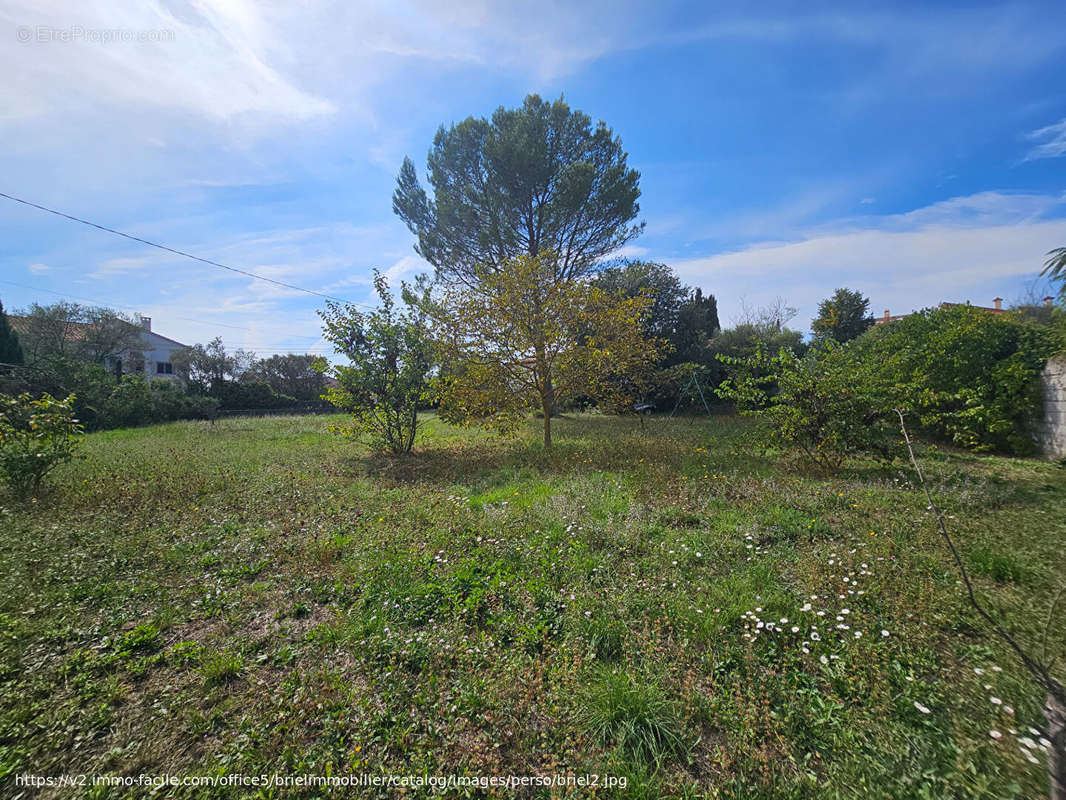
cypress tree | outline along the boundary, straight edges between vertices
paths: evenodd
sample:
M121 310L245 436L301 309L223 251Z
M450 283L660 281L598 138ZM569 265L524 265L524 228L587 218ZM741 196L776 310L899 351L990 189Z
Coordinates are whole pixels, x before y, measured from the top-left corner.
M8 318L4 312L2 302L0 302L0 364L23 364L23 354L17 334L11 327Z

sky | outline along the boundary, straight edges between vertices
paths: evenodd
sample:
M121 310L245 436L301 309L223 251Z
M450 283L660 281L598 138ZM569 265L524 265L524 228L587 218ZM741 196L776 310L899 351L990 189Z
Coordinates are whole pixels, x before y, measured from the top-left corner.
M216 261L354 302L372 303L371 270L380 268L394 283L431 269L413 251L413 237L390 207L401 159L409 154L424 177L426 155L437 127L519 104L528 92L565 101L615 130L641 178L640 216L646 231L620 254L667 263L689 284L717 296L723 324L779 299L798 310L792 327L807 330L821 300L843 285L864 292L875 314L907 312L946 301L989 305L997 295L1012 303L1049 293L1037 276L1047 251L1066 243L1066 3L760 3L386 2L158 2L0 0L0 191ZM146 247L0 198L0 298L7 310L66 299L152 316L155 331L189 344L214 338L258 352L326 352L316 312L324 300Z

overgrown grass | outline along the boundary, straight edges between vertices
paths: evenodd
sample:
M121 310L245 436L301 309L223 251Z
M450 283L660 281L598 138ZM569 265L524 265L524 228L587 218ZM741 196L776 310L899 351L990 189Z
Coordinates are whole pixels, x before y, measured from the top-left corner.
M735 447L743 425L735 419L650 420L644 436L635 421L582 416L559 420L554 450L543 451L534 424L516 441L430 422L420 451L404 458L378 458L326 433L327 418L233 419L94 434L86 439L87 459L64 467L51 494L26 503L0 502L0 795L15 796L15 774L356 773L514 775L566 773L624 776L626 787L598 791L600 796L782 798L1039 797L1046 793L1042 749L1028 728L1040 723L1040 698L1010 655L969 610L911 474L862 463L833 479L800 473ZM1046 620L1051 598L1066 574L1066 471L1053 464L940 451L924 454L933 487L983 592L1021 638L1066 657L1066 619ZM167 797L341 797L323 788L276 790L167 788ZM51 788L24 796L83 796L87 790ZM108 797L144 797L136 787L109 789ZM393 796L393 790L365 788L362 796Z

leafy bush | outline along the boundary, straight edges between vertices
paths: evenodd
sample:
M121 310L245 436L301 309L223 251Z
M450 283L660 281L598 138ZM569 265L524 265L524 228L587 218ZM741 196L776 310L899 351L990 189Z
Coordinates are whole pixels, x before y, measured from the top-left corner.
M894 409L902 408L926 437L977 450L996 450L1022 455L1035 449L1031 428L1041 403L1039 375L1048 357L1062 345L1053 328L1014 314L997 314L967 306L948 306L920 312L876 329L844 345L828 341L800 358L784 347L774 356L762 345L746 358L719 357L731 375L719 388L719 395L735 402L739 410L760 420L753 434L766 445L800 450L817 465L833 471L852 453L872 453L887 459L898 454L899 438Z
M830 343L802 358L783 348L774 356L759 348L753 357L745 359L723 359L731 374L718 390L719 396L734 401L741 412L758 420L750 435L764 446L801 450L810 461L827 470L836 470L850 454L872 453L886 459L895 455L900 437L894 420L892 396L878 370L878 365L857 357L852 346Z
M140 426L181 419L201 419L211 417L220 403L215 398L187 394L178 386L166 379L148 380L141 374L123 376L96 410L95 426L104 429Z
M972 449L1027 454L1035 449L1031 426L1041 407L1039 377L1048 357L1063 345L1052 329L1024 318L1021 314L997 314L968 306L949 306L937 309L928 309L875 329L857 340L856 360L875 365L885 383L892 385L898 404L913 413L924 435Z
M297 405L297 400L290 396L276 393L266 381L241 381L221 380L211 384L208 395L217 399L223 409L233 410L290 408Z
M352 305L343 306L330 302L320 314L324 323L324 338L349 359L350 364L333 367L332 373L338 385L328 389L325 396L330 403L352 415L355 426L334 429L339 433L367 436L373 449L399 454L411 451L419 424L417 414L419 406L427 398L432 352L422 309L414 302L414 295L405 297L406 309L398 311L385 277L375 271L374 284L382 305L372 312L362 312Z
M16 397L0 396L0 473L11 490L17 497L26 497L38 491L45 476L56 467L72 459L80 443L81 424L74 414L73 407L75 399L73 395L59 401L47 393L37 400L26 392Z

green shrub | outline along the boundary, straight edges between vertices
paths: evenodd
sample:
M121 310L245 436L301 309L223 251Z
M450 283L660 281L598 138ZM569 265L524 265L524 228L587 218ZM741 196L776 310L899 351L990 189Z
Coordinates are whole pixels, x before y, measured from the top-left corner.
M741 413L756 418L757 422L749 435L763 446L800 451L813 463L826 470L836 470L849 455L868 452L889 460L895 454L899 439L891 395L875 364L860 358L852 346L828 343L823 347L800 358L784 348L772 356L761 349L748 359L723 359L731 374L718 390L719 396L734 401Z
M29 394L24 393L16 397L0 395L0 474L13 493L20 498L37 493L45 476L56 467L72 459L80 443L81 424L74 415L73 406L76 398L72 395L61 401L47 394L36 400Z
M747 358L720 357L730 374L717 392L759 422L750 435L763 446L798 450L823 469L836 470L849 455L869 452L887 460L899 454L900 440L895 408L903 409L923 436L980 451L993 450L1023 455L1035 449L1032 426L1041 406L1039 375L1047 359L1062 343L1052 328L1016 314L997 314L967 306L951 306L921 312L877 328L843 346L830 342L810 350L802 359L783 347L775 356L762 346Z
M298 404L295 398L275 392L268 383L261 381L237 381L223 380L211 384L209 396L217 399L223 409L236 410L290 408Z
M212 397L188 394L170 380L163 379L149 380L139 373L123 376L96 409L96 427L103 429L141 426L182 419L201 419L211 417L219 405L219 401Z
M858 359L876 366L884 381L891 386L899 404L912 413L923 435L979 451L991 450L1025 455L1035 449L1031 426L1041 407L1040 374L1048 357L1063 345L1052 328L1015 313L999 314L968 306L950 306L937 309L928 309L874 329L856 341Z

